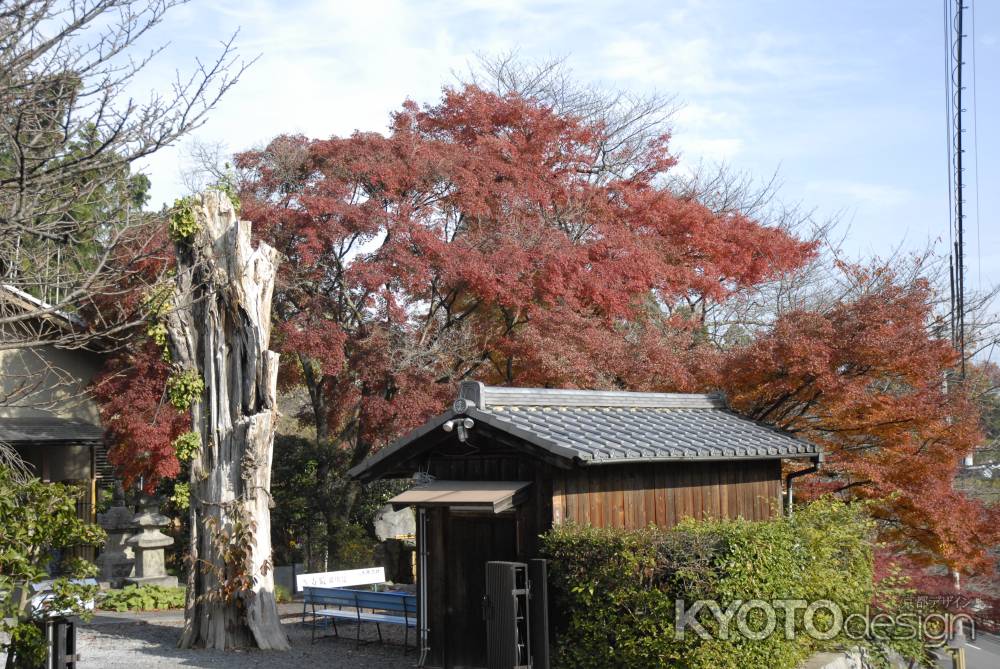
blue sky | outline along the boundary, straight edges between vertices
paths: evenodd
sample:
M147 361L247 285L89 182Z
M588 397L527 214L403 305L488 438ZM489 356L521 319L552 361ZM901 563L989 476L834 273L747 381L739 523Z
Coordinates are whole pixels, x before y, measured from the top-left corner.
M194 57L211 58L221 38L240 27L239 46L244 56L262 55L196 136L235 151L263 143L280 132L298 132L317 138L385 128L389 113L407 97L431 103L455 70L465 70L477 52L500 53L516 48L527 60L564 56L579 79L639 91L654 89L675 94L684 105L675 118L674 147L684 164L721 160L766 179L778 169L783 199L814 210L820 219L837 215L851 255L887 255L898 246L918 250L934 239L947 246L948 208L944 81L943 9L941 0L735 1L590 2L506 0L381 1L300 0L296 2L261 0L194 2L171 11L154 38L171 44L139 83L153 89L192 67ZM968 135L968 284L974 287L1000 282L1000 104L1000 3L980 0L976 4L979 223L977 232L972 128ZM153 180L152 205L156 207L183 193L179 172L184 160L184 146L159 152L145 168Z

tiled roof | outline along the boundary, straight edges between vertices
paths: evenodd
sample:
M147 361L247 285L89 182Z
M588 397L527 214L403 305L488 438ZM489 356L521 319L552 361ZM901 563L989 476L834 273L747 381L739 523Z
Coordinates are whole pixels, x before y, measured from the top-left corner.
M510 426L574 452L580 459L594 464L619 460L725 459L815 456L820 452L816 446L777 429L731 412L721 396L709 395L503 388L463 383L455 410L461 407L461 398L470 404L469 409L489 415L493 427Z
M737 414L728 408L723 397L715 395L621 392L490 387L479 383L466 382L461 385L459 396L449 411L432 419L351 470L350 475L362 478L376 474L367 472L380 463L379 470L407 455L409 446L437 440L436 433L454 428L458 418L472 418L469 434L474 436L478 430L497 430L534 445L559 457L591 465L611 463L674 460L721 460L814 457L822 455L818 447L783 431Z
M499 421L530 432L542 438L576 451L580 459L594 462L625 459L724 459L808 456L818 452L812 445L723 409L710 408L543 407L514 405L489 407L485 410Z
M80 421L53 417L33 417L29 418L0 418L0 442L9 443L16 443L37 442L41 443L62 442L94 442L103 440L103 431L101 427Z

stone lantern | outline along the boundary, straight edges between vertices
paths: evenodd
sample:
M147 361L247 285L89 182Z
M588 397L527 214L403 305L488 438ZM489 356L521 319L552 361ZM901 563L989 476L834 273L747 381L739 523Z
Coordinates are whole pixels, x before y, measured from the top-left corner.
M132 511L123 506L117 506L109 509L107 513L98 515L98 523L108 533L104 548L96 561L100 569L100 580L108 583L115 588L121 587L125 579L133 575L135 559L133 550L127 541L135 530Z
M170 522L169 518L159 513L155 503L149 502L131 521L140 530L126 542L134 552L135 557L134 576L126 580L129 584L175 587L179 584L176 577L167 575L165 567L164 549L174 543L174 539L162 533L160 529L167 526Z

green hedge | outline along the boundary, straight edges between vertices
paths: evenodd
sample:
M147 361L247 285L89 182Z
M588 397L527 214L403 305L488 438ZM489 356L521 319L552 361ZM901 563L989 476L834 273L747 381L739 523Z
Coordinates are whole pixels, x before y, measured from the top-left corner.
M816 650L859 645L843 636L821 641L804 633L804 610L794 612L794 638L786 639L784 609L777 609L775 632L763 639L749 639L735 632L721 639L720 626L707 607L696 618L714 638L706 641L689 628L683 639L675 638L676 601L681 599L686 612L696 600L717 600L723 612L736 600L828 600L838 603L844 613L864 613L873 597L872 525L859 509L825 498L803 508L793 517L764 522L729 520L698 522L687 520L669 531L656 528L634 531L563 525L543 536L544 551L550 560L550 583L556 627L555 666L568 668L663 667L718 669L792 668ZM751 631L765 628L765 613L753 608L745 618ZM815 630L831 630L831 616L825 608L812 615Z

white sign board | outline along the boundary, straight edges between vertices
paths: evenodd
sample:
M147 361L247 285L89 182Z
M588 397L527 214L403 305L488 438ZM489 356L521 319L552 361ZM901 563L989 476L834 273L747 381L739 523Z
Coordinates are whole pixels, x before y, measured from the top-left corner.
M42 613L47 616L72 615L72 610L61 611L50 610L47 603L55 597L52 587L53 580L31 583L31 587L35 594L31 597L30 606L32 613ZM83 601L77 598L77 605L88 611L94 610L95 604L93 599ZM85 579L72 579L71 583L81 585L98 586L96 579L89 578Z
M383 567L367 568L320 573L302 574L296 575L296 589L299 593L306 587L336 588L383 583L385 582L385 571Z

